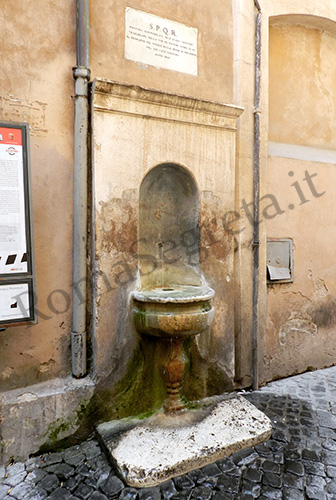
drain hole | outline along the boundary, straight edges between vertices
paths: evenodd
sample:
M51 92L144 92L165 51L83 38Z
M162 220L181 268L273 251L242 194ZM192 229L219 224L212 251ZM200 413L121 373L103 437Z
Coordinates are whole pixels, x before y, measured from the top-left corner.
M174 291L174 288L162 288L163 291Z

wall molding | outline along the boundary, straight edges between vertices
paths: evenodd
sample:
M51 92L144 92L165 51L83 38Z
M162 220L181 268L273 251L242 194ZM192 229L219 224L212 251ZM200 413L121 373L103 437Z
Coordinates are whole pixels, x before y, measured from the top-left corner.
M336 164L336 150L332 150L299 145L282 143L274 142L268 142L268 155L272 156L288 158L306 161L331 164Z

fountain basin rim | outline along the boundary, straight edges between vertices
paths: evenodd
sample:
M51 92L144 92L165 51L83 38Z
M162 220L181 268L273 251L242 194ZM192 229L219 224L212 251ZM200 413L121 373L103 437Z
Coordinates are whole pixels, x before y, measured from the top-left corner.
M210 287L206 285L199 286L185 285L179 285L181 286L163 287L159 287L148 290L136 290L131 292L131 297L140 302L151 303L183 303L200 302L212 299L215 294L214 290Z

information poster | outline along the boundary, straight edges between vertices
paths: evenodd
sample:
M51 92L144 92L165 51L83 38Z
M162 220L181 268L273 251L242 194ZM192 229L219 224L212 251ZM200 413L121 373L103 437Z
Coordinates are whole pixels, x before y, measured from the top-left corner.
M127 7L125 15L125 58L144 64L185 73L196 76L198 71L197 48L198 29L180 23L166 19L144 12Z
M15 321L25 320L30 317L29 285L28 283L0 284L0 321L5 323L9 321Z
M29 124L0 123L0 324L15 323L23 321L35 321L34 304L35 289L34 262L32 232L31 196L29 168Z
M0 127L0 167L1 171L0 180L0 274L26 273L28 271L27 264L27 249L25 215L25 204L24 181L22 133L22 129Z

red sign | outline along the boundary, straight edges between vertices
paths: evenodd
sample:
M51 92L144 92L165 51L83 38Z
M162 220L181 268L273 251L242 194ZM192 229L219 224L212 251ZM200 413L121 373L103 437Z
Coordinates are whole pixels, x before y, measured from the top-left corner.
M21 129L13 128L6 128L0 127L0 144L13 145L11 146L18 145L22 145L22 131Z

